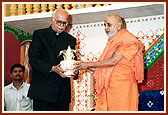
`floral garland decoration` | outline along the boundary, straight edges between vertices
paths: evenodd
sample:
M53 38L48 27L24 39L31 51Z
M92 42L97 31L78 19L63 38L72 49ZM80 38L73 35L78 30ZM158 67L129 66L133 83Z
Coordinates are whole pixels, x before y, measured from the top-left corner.
M21 30L8 25L4 24L4 32L7 32L5 31L13 33L16 37L16 39L20 41L20 46L24 45L25 43L33 41L32 40L32 35L29 33L25 32Z

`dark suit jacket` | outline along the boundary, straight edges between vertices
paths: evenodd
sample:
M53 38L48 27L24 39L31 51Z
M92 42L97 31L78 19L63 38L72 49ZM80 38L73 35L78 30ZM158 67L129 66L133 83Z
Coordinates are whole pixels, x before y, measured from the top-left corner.
M70 44L71 49L75 49L76 41L74 37L69 34L65 32L63 32L56 36L56 32L51 27L43 29L42 29L34 31L33 36L32 42L29 49L29 61L32 68L32 77L31 84L29 89L28 96L34 99L38 99L51 102L55 102L59 99L59 102L65 102L69 103L71 100L71 93L70 78L64 78L60 77L57 73L53 72L50 72L51 69L53 65L55 65L59 64L62 59L63 61L63 56L58 56L60 51L63 50L67 49Z

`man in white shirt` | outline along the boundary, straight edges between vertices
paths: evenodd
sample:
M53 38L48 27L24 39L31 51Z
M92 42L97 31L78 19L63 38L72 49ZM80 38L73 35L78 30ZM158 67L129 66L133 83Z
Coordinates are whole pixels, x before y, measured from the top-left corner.
M23 79L24 75L25 67L20 64L14 64L11 68L11 77L13 80L14 81L10 84L6 86L5 85L4 92L4 107L6 111L31 111L33 110L32 103L33 100L28 97L27 96L28 91L30 84L24 82Z

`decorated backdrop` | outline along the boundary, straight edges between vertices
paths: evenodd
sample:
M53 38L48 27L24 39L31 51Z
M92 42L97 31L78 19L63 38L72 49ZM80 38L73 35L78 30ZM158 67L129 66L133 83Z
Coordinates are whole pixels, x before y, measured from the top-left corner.
M127 27L128 30L132 33L143 43L144 47L144 61L145 79L143 84L139 84L139 90L141 93L141 95L146 94L145 90L146 91L151 91L158 90L158 94L161 90L160 96L164 94L164 60L163 56L164 52L164 15L159 15L155 16L152 16L136 18L125 19ZM104 22L98 22L96 23L90 23L86 24L74 25L73 26L70 32L77 40L77 45L76 50L78 50L79 51L81 55L78 55L78 59L82 61L97 61L102 52L107 42L108 37L106 35L104 31ZM95 104L96 98L96 94L94 84L95 86L95 80L92 76L92 72L85 70L86 71L81 71L80 74L79 79L76 81L71 81L74 83L72 83L74 87L74 103L72 100L73 106L74 104L73 109L75 111L87 111L91 110L96 106ZM143 100L145 105L147 105L146 109L142 108L138 109L140 110L147 110L148 106L148 110L155 110L151 107L155 107L150 105L155 104L151 99L144 98ZM163 110L163 106L162 106L159 105L161 108L154 109L157 110ZM160 99L160 103L163 105L163 98ZM153 67L152 69L150 68Z

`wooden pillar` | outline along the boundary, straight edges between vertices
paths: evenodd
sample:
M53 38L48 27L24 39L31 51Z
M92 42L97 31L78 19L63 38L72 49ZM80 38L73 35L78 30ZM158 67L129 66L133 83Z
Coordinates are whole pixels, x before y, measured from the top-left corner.
M25 13L25 5L23 4L18 4L18 15L24 15Z
M67 10L71 7L69 5L71 4L64 4L65 11L66 10Z
M86 4L80 4L81 8L80 6L80 9L85 8Z
M4 16L10 16L10 4L4 4Z
M33 14L39 13L40 11L40 4L34 4L33 7Z
M55 4L49 4L49 12L53 12L55 9Z
M72 4L72 10L77 9L77 6L79 5L75 4Z
M58 8L56 9L62 8L63 4L57 4L56 8Z
M30 4L26 4L26 14L31 14L32 12L32 6L34 5Z
M43 13L47 11L47 4L41 4L41 13Z
M21 45L23 46L20 46L20 64L24 65L25 53L25 45Z
M11 4L10 7L10 16L16 16L17 14L17 5L15 4Z

